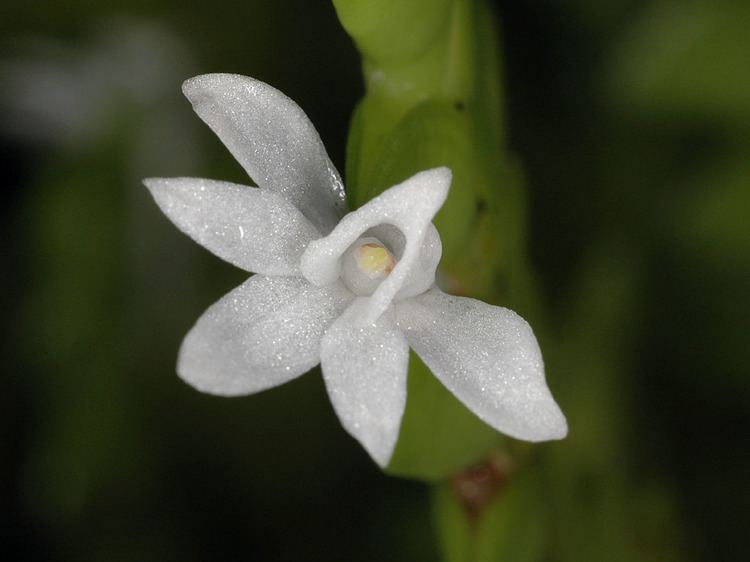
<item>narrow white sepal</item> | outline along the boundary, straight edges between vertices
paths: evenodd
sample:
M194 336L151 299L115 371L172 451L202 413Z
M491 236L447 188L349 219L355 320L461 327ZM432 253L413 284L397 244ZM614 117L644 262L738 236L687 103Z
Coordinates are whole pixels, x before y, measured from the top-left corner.
M277 193L227 182L196 178L151 178L143 181L162 211L179 229L219 257L247 271L271 275L300 275L299 263L301 255L310 241L319 237L319 232L293 205Z
M359 320L367 308L367 298L356 299L348 309L331 325L322 339L321 352L321 365L326 386L333 406L343 426L368 452L382 468L388 465L397 441L401 422L406 402L406 381L408 366L408 344L404 336L394 323L392 311L385 313L373 324L361 326Z
M399 302L395 305L397 322L414 350L442 383L475 414L497 430L516 438L532 442L563 438L567 433L567 422L547 387L541 353L535 337L530 327L519 315L508 309L490 305L474 299L448 295L435 288L425 294Z
M346 308L353 297L339 282L325 287L316 287L299 277L270 277L256 275L223 297L204 313L184 339L179 355L177 370L180 377L198 390L215 395L232 396L247 395L276 386L305 373L319 363L321 338L328 327Z
M277 192L285 197L303 213L324 234L328 234L346 209L345 191L339 175L330 160L315 128L301 108L292 100L272 86L246 76L219 73L196 76L184 82L183 92L199 116L216 134L259 187Z

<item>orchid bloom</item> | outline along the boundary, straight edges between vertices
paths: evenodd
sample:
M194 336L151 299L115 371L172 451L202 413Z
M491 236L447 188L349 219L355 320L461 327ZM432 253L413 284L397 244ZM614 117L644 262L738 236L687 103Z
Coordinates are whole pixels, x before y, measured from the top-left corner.
M491 427L521 440L538 441L563 438L568 427L546 384L540 349L529 325L513 311L471 299L447 295L435 286L435 274L442 250L440 238L431 221L446 199L451 179L450 169L440 168L424 171L389 189L348 215L343 185L313 125L295 102L265 83L240 75L210 74L187 80L182 89L199 116L215 132L259 187L255 188L219 181L190 178L148 179L144 182L165 214L185 233L218 256L255 275L211 306L187 335L180 349L177 370L181 378L202 392L226 396L248 395L285 383L320 364L328 394L344 428L357 439L379 465L387 466L394 450L406 401L406 383L410 345L448 390Z

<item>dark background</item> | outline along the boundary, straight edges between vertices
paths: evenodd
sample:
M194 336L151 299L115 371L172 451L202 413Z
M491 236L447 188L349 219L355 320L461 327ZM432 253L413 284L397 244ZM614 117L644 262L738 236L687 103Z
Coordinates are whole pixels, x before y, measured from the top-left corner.
M438 556L425 485L384 476L338 425L317 372L258 396L227 401L198 394L173 376L179 340L203 310L244 276L189 241L161 216L139 181L145 176L194 175L246 182L238 166L193 114L178 90L183 79L203 72L239 72L270 82L300 104L315 123L336 165L343 171L348 118L362 90L357 54L327 1L263 0L189 5L172 1L5 3L0 20L0 174L3 179L0 302L6 318L0 415L2 448L0 558L14 560L432 560ZM584 263L592 253L604 253L609 268L626 268L634 287L634 322L624 334L630 407L624 420L634 478L658 482L675 504L679 533L689 560L740 560L748 557L749 457L746 419L750 392L750 46L750 9L745 2L539 1L495 3L503 31L506 99L511 147L525 169L530 197L531 253L551 319L561 324ZM609 291L603 274L596 291Z

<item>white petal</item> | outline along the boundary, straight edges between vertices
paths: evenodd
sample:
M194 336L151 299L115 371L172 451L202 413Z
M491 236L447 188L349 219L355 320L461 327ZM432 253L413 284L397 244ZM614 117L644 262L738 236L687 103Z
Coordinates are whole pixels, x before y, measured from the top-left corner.
M397 321L412 347L441 382L481 419L498 430L511 436L528 441L539 441L563 438L567 433L567 424L564 416L552 397L545 381L543 361L536 339L529 325L513 311L472 299L451 296L434 289L424 294L396 304Z
M323 337L321 349L321 365L328 392L335 410L345 429L359 441L377 463L384 468L388 464L397 440L406 400L406 378L408 366L408 345L404 336L394 325L391 312L382 315L375 324L359 328L354 320L364 314L367 298L358 298L342 316L334 322Z
M304 276L314 284L324 285L338 278L341 272L340 257L359 236L369 229L382 224L391 224L401 231L406 240L403 252L396 267L369 298L366 313L361 317L364 324L371 323L386 310L395 296L407 281L413 280L412 269L420 266L420 254L427 233L431 231L431 221L446 199L451 179L451 171L444 167L420 172L402 183L390 188L357 210L345 216L327 237L311 242L302 257L301 268Z
M183 92L193 105L194 110L218 136L259 187L279 193L300 209L324 235L330 231L346 208L344 188L338 173L329 158L316 130L302 109L292 100L274 88L258 80L236 74L207 74L188 79L183 85Z
M218 256L247 271L271 275L300 275L299 264L301 255L310 241L319 237L318 231L292 204L276 193L226 182L194 178L151 178L144 181L162 211L185 233Z
M180 350L177 369L180 377L200 391L218 395L233 396L250 394L279 385L304 373L319 363L321 336L352 300L351 294L338 283L321 288L313 286L300 277L268 277L257 275L226 295L206 311L186 337Z

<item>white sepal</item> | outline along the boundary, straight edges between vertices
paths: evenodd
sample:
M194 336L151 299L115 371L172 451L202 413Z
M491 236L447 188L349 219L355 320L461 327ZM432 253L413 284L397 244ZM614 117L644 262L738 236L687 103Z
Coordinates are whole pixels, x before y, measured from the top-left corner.
M200 391L216 395L231 396L251 394L276 386L305 373L319 363L321 338L328 327L345 309L353 297L339 282L322 288L313 286L300 277L270 277L256 275L220 299L203 314L185 338L179 353L177 371L181 378Z
M247 271L270 275L300 275L299 263L301 255L309 242L319 236L318 231L294 206L281 196L273 192L221 181L195 178L151 178L144 181L162 211L182 231L219 257Z
M217 135L258 186L281 194L300 210L323 234L327 234L346 210L345 192L339 175L329 158L317 131L304 112L295 102L273 87L252 78L234 74L205 74L184 81L183 92L199 116Z
M567 422L547 387L541 353L535 337L529 325L516 313L508 309L490 305L474 299L448 295L435 288L424 294L396 304L396 318L411 346L440 381L477 416L496 429L510 436L532 442L563 438L567 433Z
M344 428L355 437L381 467L387 466L398 438L400 425L406 402L406 379L408 367L408 344L404 336L394 324L392 310L383 315L374 323L362 327L359 321L367 308L367 298L357 298L341 317L336 320L323 337L321 349L321 365L327 390L335 410Z

